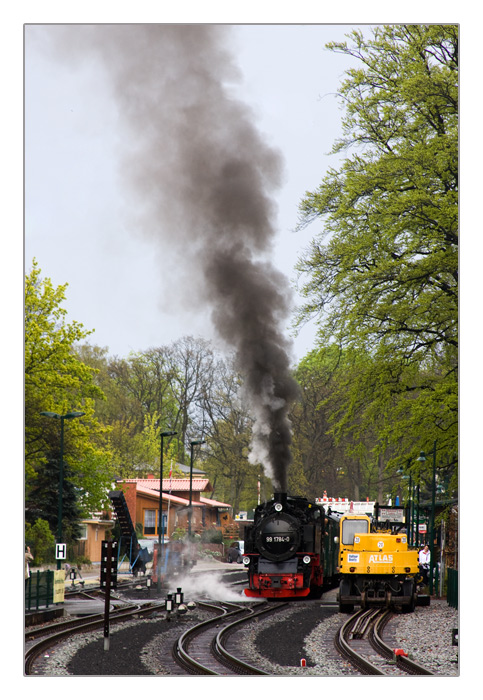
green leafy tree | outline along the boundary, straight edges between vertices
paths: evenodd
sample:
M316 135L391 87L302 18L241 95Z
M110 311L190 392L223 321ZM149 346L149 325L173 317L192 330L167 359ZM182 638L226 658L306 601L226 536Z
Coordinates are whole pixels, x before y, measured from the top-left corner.
M181 448L186 448L184 459L188 459L189 449L188 445L193 436L197 438L205 433L204 418L204 408L210 401L217 386L217 379L216 374L218 367L213 350L207 340L185 336L172 344L169 362L171 369L169 377L172 394L175 398L177 411L174 421L169 422L172 428L178 431Z
M177 405L170 385L172 372L171 359L172 353L169 347L150 349L144 352L132 353L126 358L111 358L107 360L106 371L99 378L103 389L108 395L110 399L108 420L124 418L126 425L130 425L135 433L141 432L144 428L144 423L146 415L152 416L155 412L163 417L166 422L175 424Z
M218 421L212 428L208 437L208 456L204 465L216 489L214 497L219 500L231 503L236 513L241 508L243 495L247 495L245 491L248 485L252 501L256 500L256 484L258 472L258 468L248 462L248 457L250 434L245 423L243 429L238 420L239 416L234 414L228 416L226 420Z
M50 529L48 521L38 517L33 524L27 523L25 530L25 543L31 548L31 552L34 558L32 564L37 566L55 561L55 539Z
M334 341L342 348L358 351L358 373L351 372L338 420L339 430L354 431L377 425L377 440L380 453L390 445L394 451L391 464L424 448L427 452L437 438L440 455L457 456L458 236L458 28L453 25L400 25L375 27L370 39L357 30L350 35L351 43L330 44L328 48L360 59L360 67L349 70L339 92L345 108L342 138L335 144L332 152L345 155L338 169L330 169L317 190L307 194L301 205L302 225L321 217L323 229L297 267L305 277L303 291L307 300L300 317L319 316L320 342L327 345Z
M155 472L159 476L161 454L161 434L164 430L162 423L156 411L153 415L146 414L143 431L136 434L133 440L134 444L133 449L139 458L139 462L136 468L136 474L138 477L145 476L149 473ZM167 477L171 468L174 477L182 475L182 471L176 466L178 450L177 442L175 436L166 436L163 440L163 478Z
M348 351L342 352L336 345L326 347L321 347L312 351L301 361L296 369L295 375L300 387L301 399L292 409L294 466L298 466L299 484L303 486L305 480L305 493L321 496L325 490L330 497L347 497L358 501L363 497L375 498L378 482L377 474L378 460L374 452L376 441L374 426L370 425L360 429L360 412L356 409L353 421L348 421L351 397L346 394L352 382L351 365L347 362Z
M177 398L172 389L172 363L173 349L169 347L153 348L143 352L131 353L127 358L107 357L107 349L84 344L76 347L77 354L81 360L96 370L95 381L106 397L106 401L96 400L96 413L110 429L109 442L117 475L124 478L139 476L141 472L153 471L159 462L160 440L161 424L177 430L177 423L180 410ZM170 454L178 462L178 445L183 443L177 438L174 442L165 440L165 449L169 444Z
M240 376L234 369L233 358L212 358L208 364L209 370L203 383L203 390L197 401L198 412L193 412L193 428L207 440L207 447L203 450L204 458L203 466L209 476L214 489L213 497L218 500L232 504L236 514L240 509L247 510L254 507L257 501L258 481L265 481L261 465L250 464L249 457L252 422L241 392L242 382Z
M73 346L89 334L79 322L66 322L66 311L61 305L65 298L66 284L55 288L49 278L42 279L38 264L34 259L32 268L25 281L25 443L26 501L44 480L49 459L59 460L60 428L59 421L42 416L40 412L49 411L62 415L74 409L86 414L81 418L65 422L64 459L71 469L71 481L78 497L79 513L87 515L89 511L102 508L111 479L109 452L107 448L107 431L95 415L94 401L104 396L94 380L95 370L79 360ZM52 479L58 484L58 478Z
M311 351L299 364L294 374L300 388L300 400L294 405L290 416L293 428L293 443L292 447L294 462L290 470L290 490L296 494L322 496L324 489L333 497L340 489L347 490L346 485L341 483L343 472L342 452L336 448L334 438L330 433L330 409L323 403L331 396L331 377L337 362L336 356L332 363L324 349Z
M33 523L40 519L48 523L52 532L57 533L58 526L59 480L59 461L58 457L50 457L38 474L29 491L25 501L26 518L27 522ZM79 522L82 516L79 491L72 482L72 474L68 462L63 459L62 519L62 533L67 542L75 541L80 536Z

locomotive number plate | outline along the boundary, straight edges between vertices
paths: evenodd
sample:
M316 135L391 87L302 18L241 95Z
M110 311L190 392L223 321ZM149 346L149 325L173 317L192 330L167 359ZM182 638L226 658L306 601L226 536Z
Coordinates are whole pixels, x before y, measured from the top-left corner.
M291 540L290 536L266 536L264 541L268 543L271 542L281 543L286 542L290 542Z

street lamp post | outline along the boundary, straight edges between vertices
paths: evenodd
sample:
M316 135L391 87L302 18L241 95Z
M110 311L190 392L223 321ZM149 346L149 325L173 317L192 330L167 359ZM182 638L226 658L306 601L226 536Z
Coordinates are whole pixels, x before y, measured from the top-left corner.
M58 517L57 540L58 544L62 544L62 526L63 504L63 463L64 441L64 420L74 419L85 415L85 413L77 411L73 411L62 415L54 412L43 411L41 415L51 418L60 419L61 430L60 433L60 446L59 469L59 487L58 510ZM60 570L61 566L61 560L57 558L57 570Z
M409 545L412 546L413 542L413 531L414 519L413 508L412 477L410 473L409 476L409 512L408 521L409 519L408 525Z
M157 590L159 594L161 591L161 563L162 541L162 533L163 529L162 524L162 491L163 469L164 437L168 437L176 435L177 431L165 431L161 433L160 471L159 505L158 522L158 547L157 570Z
M433 446L433 466L432 489L432 497L431 520L431 533L430 552L431 550L430 569L431 574L430 583L430 594L434 593L433 592L433 580L434 558L434 539L435 531L434 533L435 515L435 505L436 483L436 439Z
M430 528L430 569L429 588L430 596L433 592L433 579L434 557L434 537L435 507L436 483L436 450L437 440L435 440L433 446L432 455L433 453L432 487L431 517ZM420 454L419 462L426 462L426 456L423 450Z
M396 473L401 476L402 479L409 479L408 494L408 506L407 510L408 516L408 543L411 547L412 543L412 530L414 517L412 511L413 507L412 500L412 474L406 475L403 468L399 468ZM407 468L408 472L411 463L411 459L408 459L407 464Z
M193 447L196 445L201 445L206 442L203 440L199 440L195 441L190 441L190 479L189 500L188 523L188 535L191 536L191 531L192 509L192 485L193 463Z
M426 461L426 457L424 451L420 451L420 456L416 459L420 463L418 469L418 473L417 496L417 533L416 546L419 547L419 531L420 509L420 493L421 471L421 464Z

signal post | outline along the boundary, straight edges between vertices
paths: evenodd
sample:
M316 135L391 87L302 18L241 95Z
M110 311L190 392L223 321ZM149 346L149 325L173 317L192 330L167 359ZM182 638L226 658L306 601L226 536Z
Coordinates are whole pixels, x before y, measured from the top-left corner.
M100 580L100 588L105 591L104 629L104 650L108 652L110 643L109 634L110 590L117 588L117 554L116 556L117 543L110 540L102 540L101 557Z

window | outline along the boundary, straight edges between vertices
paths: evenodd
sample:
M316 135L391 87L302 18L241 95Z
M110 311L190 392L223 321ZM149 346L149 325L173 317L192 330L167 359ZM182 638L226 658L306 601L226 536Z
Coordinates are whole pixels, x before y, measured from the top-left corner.
M143 527L145 535L156 535L156 525L157 517L156 519L157 512L156 510L152 510L144 509L144 520Z
M367 533L369 524L367 520L363 519L344 519L342 526L342 545L350 545L354 544L354 535L357 533Z
M79 540L87 540L87 524L83 523L82 522L79 526L80 532Z

